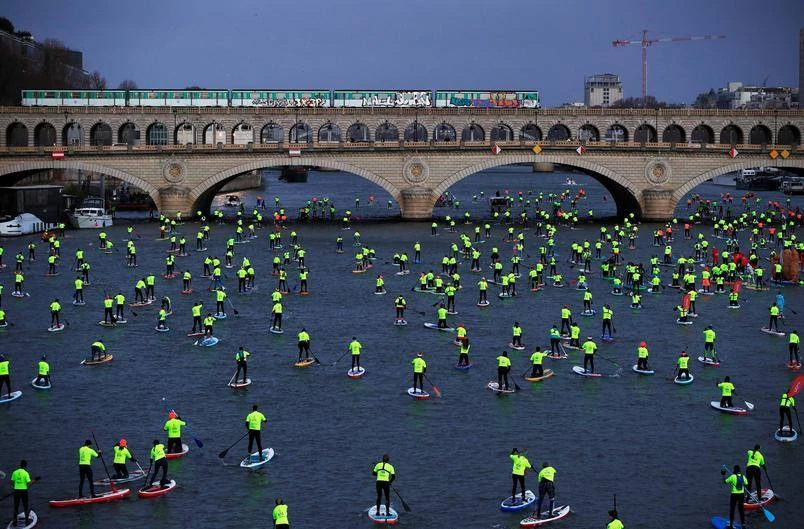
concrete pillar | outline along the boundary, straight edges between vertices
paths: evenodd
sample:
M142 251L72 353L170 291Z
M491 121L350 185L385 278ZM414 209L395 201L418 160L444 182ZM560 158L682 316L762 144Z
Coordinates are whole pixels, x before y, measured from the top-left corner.
M554 163L542 162L533 162L533 172L546 172L551 173L555 171Z
M642 217L644 220L665 221L673 219L676 203L671 190L643 190L640 202L642 210Z
M401 197L400 206L402 218L408 220L426 220L432 218L433 208L437 197L434 196L432 188L412 188L402 190Z
M154 197L158 211L166 215L174 216L177 211L181 211L182 215L188 218L192 215L192 201L190 197L190 189L185 187L174 186L159 189L158 197Z

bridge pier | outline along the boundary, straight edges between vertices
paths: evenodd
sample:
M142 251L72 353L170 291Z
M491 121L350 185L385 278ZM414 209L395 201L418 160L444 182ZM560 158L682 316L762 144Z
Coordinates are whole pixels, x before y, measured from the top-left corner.
M158 196L155 201L158 211L166 215L173 216L180 211L185 218L190 218L193 213L193 202L190 196L190 189L185 187L177 186L170 186L159 190Z
M401 215L404 220L428 220L432 218L434 205L437 197L434 196L432 188L413 188L402 190L400 200Z
M642 191L640 203L643 220L660 221L668 221L673 218L676 205L673 190L655 190L647 189Z

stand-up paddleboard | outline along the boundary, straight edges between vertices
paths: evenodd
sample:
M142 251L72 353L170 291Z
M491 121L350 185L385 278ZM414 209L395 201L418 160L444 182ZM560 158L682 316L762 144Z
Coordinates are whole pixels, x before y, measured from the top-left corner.
M229 382L228 387L235 389L239 389L244 388L252 383L252 380L248 377L245 382Z
M113 322L108 322L101 320L102 321L98 321L98 325L105 327L115 327L117 323Z
M197 337L204 336L206 333L202 331L198 331L200 332L190 332L185 335L188 337Z
M720 517L716 516L711 519L712 524L715 529L726 529L730 527L728 518ZM743 529L743 525L736 521L732 524L732 529Z
M112 478L110 483L118 484L131 482L139 480L147 476L148 472L140 468L130 471L127 477L117 478ZM109 478L105 478L93 481L94 485L105 486L109 486L110 481Z
M118 325L123 325L128 323L128 320L119 318L115 320L115 323Z
M783 442L792 442L798 439L798 433L795 429L791 430L789 426L785 426L780 430L776 430L774 434L774 438L778 441Z
M463 364L461 365L457 364L455 365L455 369L462 370L467 370L473 367L474 363L470 361L468 364Z
M360 367L356 369L349 369L347 372L347 377L355 379L360 378L365 374L366 370L364 367Z
M500 503L500 510L507 512L512 512L524 509L532 505L536 500L536 495L530 490L526 490L524 501L523 501L521 492L515 496L507 498Z
M108 362L113 359L113 354L107 354L95 360L89 359L85 359L81 361L81 365L96 365Z
M192 293L194 289L190 288L186 290L182 290L181 293L183 295L188 295Z
M313 364L316 361L312 358L306 358L306 359L299 361L295 362L293 366L300 367L307 367Z
M414 391L413 386L407 389L407 394L416 399L422 400L430 397L429 393L423 390L418 388Z
M433 329L441 331L450 332L454 331L454 328L449 327L441 328L435 323L427 322L425 322L424 325L426 328Z
M228 314L224 312L225 313L215 313L214 316L215 319L220 320L226 319L228 316Z
M105 492L100 494L95 497L84 497L65 500L52 500L48 503L51 507L58 508L84 505L109 502L125 498L130 495L130 489L117 489L119 490Z
M683 321L679 319L677 319L676 322L677 324L682 325L692 325L693 323L693 321L687 320L688 321ZM689 314L688 315L689 317Z
M744 503L744 511L751 511L758 510L762 507L764 507L776 501L777 497L772 489L766 488L761 489L761 494L759 498L759 502L754 501L756 494L749 496L749 500Z
M741 305L739 304L735 305L727 305L727 308L730 309L737 309L741 308Z
M199 340L194 344L201 346L210 347L211 347L215 345L219 342L219 338L212 336Z
M169 332L169 327L159 327L157 326L153 328L158 332Z
M268 330L272 333L277 334L282 334L285 332L281 329L277 329L277 328L272 327Z
M371 507L367 512L368 518L376 524L397 525L399 518L397 511L392 508L386 514L386 507L384 504L380 506L379 514L376 505Z
M22 397L22 391L18 390L19 391L14 391L9 394L5 393L0 396L0 404L4 404L12 402Z
M151 299L148 300L143 302L139 302L131 303L128 305L131 307L144 307L150 305L155 301Z
M633 365L632 367L633 371L641 375L653 375L655 374L655 370L651 369L646 370L638 369L637 365Z
M785 336L785 333L783 332L773 330L764 327L760 329L760 330L765 333L777 336Z
M553 354L551 353L547 354L546 357L554 360L567 359L569 355L565 352L563 353Z
M526 347L523 345L514 345L514 344L509 342L508 345L509 348L520 351L525 349Z
M399 326L403 326L407 325L407 321L404 319L395 319L394 325Z
M586 310L580 313L582 315L580 316L585 316L589 317L590 316L594 316L596 313L597 312L593 309L589 310Z
M375 295L386 295L387 293L387 291L382 291L378 292L374 292Z
M516 392L515 387L512 383L508 390L503 387L502 390L497 382L491 381L487 383L486 387L496 393L501 394L511 394Z
M566 505L555 507L552 512L548 511L542 511L541 517L537 518L532 516L524 519L520 521L520 527L526 528L529 527L536 527L564 518L571 513L570 506Z
M257 468L263 465L269 461L274 457L275 453L274 448L264 448L261 453L259 452L255 452L246 457L241 461L239 466L245 468Z
M139 489L138 493L138 497L147 499L152 498L158 497L168 493L176 487L176 480L171 480L163 488L158 482L148 486Z
M573 372L574 372L579 375L589 377L602 377L603 375L599 373L594 373L586 371L582 366L577 366L577 365L572 367Z
M39 385L35 384L38 377L34 378L31 382L32 387L39 390L48 390L52 388L52 385L49 381L47 384Z
M32 529L37 525L38 521L38 517L36 513L32 510L28 513L30 518L26 518L26 513L17 513L16 524L15 526L15 519L8 523L7 529ZM26 523L27 520L30 520L30 522Z
M180 452L166 452L166 458L169 459L175 459L180 458L186 455L189 451L189 445L185 443L182 443L182 451Z
M549 369L545 369L542 376L534 377L527 377L529 376L524 377L525 380L531 382L539 382L548 378L552 377L554 374L553 370Z
M786 362L786 367L794 371L797 371L801 369L801 363L794 363L788 362L787 364Z
M677 376L673 379L676 384L683 385L687 385L692 383L695 377L691 374L689 374L689 378L681 378Z
M57 326L52 326L47 329L50 332L58 332L62 331L65 327L65 323L61 323Z
M733 406L731 407L724 407L720 406L720 401L710 401L711 407L719 411L730 414L737 415L743 415L748 414L748 409Z
M490 302L488 301L481 301L483 302L479 302L475 305L478 307L485 307L490 306Z
M503 299L505 299L513 297L511 294L501 292L501 293L498 294L498 298Z
M613 290L611 292L612 295L617 296L623 296L623 292L622 291L618 292Z
M12 292L11 295L16 298L20 298L21 299L26 297L27 293L23 292Z
M704 364L709 366L716 367L720 366L720 362L707 357L702 356L698 356L700 357L697 357L698 361Z
M601 341L602 341L606 343L614 343L616 340L611 336L605 336L601 335Z
M86 302L84 301L78 302L80 301L74 301L71 303L75 306L82 306L86 305Z

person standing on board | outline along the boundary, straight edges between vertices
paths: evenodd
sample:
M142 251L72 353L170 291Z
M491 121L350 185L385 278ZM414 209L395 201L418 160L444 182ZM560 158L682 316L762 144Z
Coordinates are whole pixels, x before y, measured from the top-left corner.
M746 478L741 473L740 465L733 466L733 473L729 476L722 479L730 488L729 529L734 528L734 515L735 507L739 511L740 523L743 527L745 525L744 502ZM727 472L725 467L721 469L721 476L725 476Z
M272 512L272 514L274 529L288 529L290 528L288 516L288 506L283 502L282 498L277 497L275 500L275 506Z
M263 414L258 411L258 407L256 404L252 406L252 412L248 414L245 421L248 431L248 452L250 457L253 444L256 442L259 454L258 460L263 461L265 458L261 442L261 431L262 423L267 422L267 420Z
M25 517L25 526L31 523L31 512L29 506L28 491L28 487L33 483L27 470L27 460L20 460L19 468L12 473L10 478L13 485L14 506L13 515L13 527L18 526L18 516L20 503L22 504Z
M85 440L84 445L79 450L79 474L80 478L79 487L79 498L84 497L83 492L84 481L87 480L89 484L90 496L91 498L97 497L94 490L93 475L91 467L91 462L93 458L97 458L103 452L99 450L96 452L92 447L92 440Z
M532 467L526 456L520 454L517 448L513 448L509 456L512 462L512 504L522 503L526 502L525 475L526 471ZM521 486L521 499L517 502L516 495L517 485Z
M379 462L373 467L372 475L376 476L376 489L377 493L376 504L376 511L379 516L382 496L384 493L386 501L386 516L390 516L390 492L391 484L395 479L395 469L390 463L390 458L388 454L384 454L381 462Z
M168 432L167 453L179 453L183 452L183 448L181 438L181 428L187 424L183 421L182 421L175 411L171 410L169 413L169 418L164 425L163 430Z

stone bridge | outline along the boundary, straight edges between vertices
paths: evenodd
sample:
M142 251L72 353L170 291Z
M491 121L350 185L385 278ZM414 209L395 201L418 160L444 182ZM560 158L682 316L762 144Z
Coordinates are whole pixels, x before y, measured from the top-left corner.
M9 185L32 172L49 169L75 169L115 176L149 193L161 211L187 213L208 207L212 196L228 179L255 169L291 166L331 168L353 173L384 187L400 204L403 219L429 219L436 198L458 181L479 171L502 165L540 162L570 166L593 176L613 194L620 215L632 211L644 219L669 219L678 201L695 186L716 176L745 168L771 166L804 172L804 157L800 148L804 111L750 111L567 109L536 110L448 109L303 109L14 107L0 109L0 185Z

